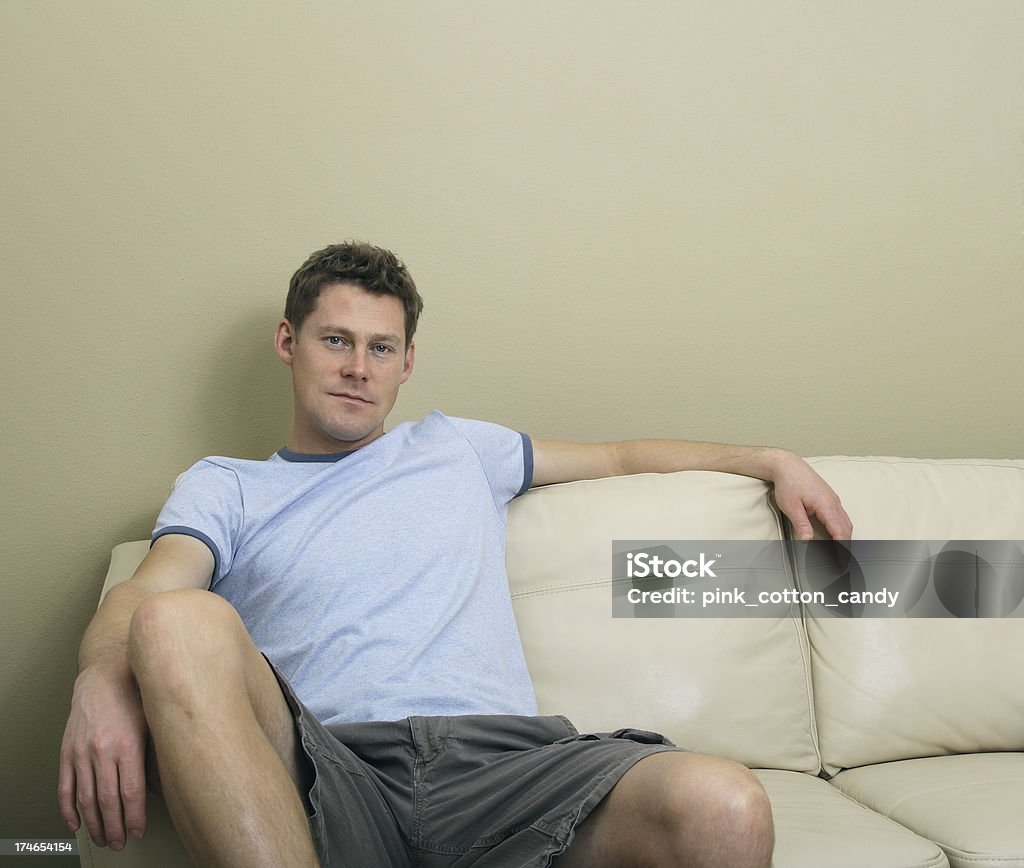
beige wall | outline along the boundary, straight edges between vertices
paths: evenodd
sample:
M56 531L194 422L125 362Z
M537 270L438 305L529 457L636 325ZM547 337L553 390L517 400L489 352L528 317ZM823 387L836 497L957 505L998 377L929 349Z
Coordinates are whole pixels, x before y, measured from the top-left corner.
M146 535L173 475L206 453L264 456L284 442L289 419L288 379L268 343L290 273L312 249L350 235L393 247L407 260L427 300L416 371L395 412L408 419L433 408L500 421L542 436L599 439L652 435L786 444L803 453L1022 457L1022 133L1024 25L1017 0L693 2L429 3L280 2L39 2L0 2L4 243L2 247L3 629L0 633L0 837L64 835L54 803L55 760L81 637L113 543Z

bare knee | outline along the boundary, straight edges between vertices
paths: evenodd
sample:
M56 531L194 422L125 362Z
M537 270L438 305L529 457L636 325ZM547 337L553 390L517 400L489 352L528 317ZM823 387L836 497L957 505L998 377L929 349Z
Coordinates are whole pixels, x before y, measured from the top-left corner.
M729 760L707 757L695 778L689 775L677 777L668 787L662 819L676 864L725 865L740 868L770 865L774 841L774 830L770 803L762 785L749 769ZM695 828L702 831L700 842L694 840ZM693 859L698 850L701 858Z
M138 682L172 684L177 680L186 677L204 660L208 662L224 655L230 647L233 633L240 623L234 610L226 601L206 591L188 589L159 593L145 600L136 608L131 621L128 639L129 662Z

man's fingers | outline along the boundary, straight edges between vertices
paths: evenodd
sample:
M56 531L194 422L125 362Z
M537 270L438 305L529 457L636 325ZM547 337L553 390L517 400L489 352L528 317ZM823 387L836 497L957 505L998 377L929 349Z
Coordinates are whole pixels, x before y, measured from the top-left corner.
M70 760L62 756L59 769L58 788L58 796L61 815L72 832L77 832L81 822L78 812L76 800L76 777L74 767Z
M850 541L852 534L852 525L848 522L844 522L840 520L827 522L826 527L833 539L840 541Z
M820 512L819 517L832 539L846 541L851 539L852 533L852 522L842 505L837 505L834 509Z
M794 523L794 529L798 540L804 542L808 542L812 540L814 536L813 526L809 520L799 520Z
M126 841L121 798L120 778L116 765L112 763L104 763L98 770L96 776L96 798L102 818L103 832L106 842L115 850L121 849Z
M146 791L145 752L141 750L138 755L125 760L120 767L119 772L120 793L124 811L125 830L131 838L141 838L145 831L145 811Z
M138 755L127 759L119 767L112 763L105 764L97 771L86 758L79 769L70 762L62 762L59 773L58 792L61 813L71 831L77 831L82 823L97 846L108 846L117 851L126 844L128 837L141 838L145 831L145 781L144 754L140 751Z
M810 541L813 537L813 528L809 516L802 503L798 502L789 505L788 503L787 508L783 508L783 512L786 513L793 527L797 539L801 541Z
M96 796L96 788L91 764L87 757L76 765L76 780L75 797L77 801L80 817L93 841L99 846L105 846L106 842L103 832L103 828Z

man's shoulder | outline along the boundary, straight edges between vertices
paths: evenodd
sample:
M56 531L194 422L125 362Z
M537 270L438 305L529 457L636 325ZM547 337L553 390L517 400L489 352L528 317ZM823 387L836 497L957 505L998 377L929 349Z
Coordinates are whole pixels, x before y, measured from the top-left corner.
M480 419L467 417L446 415L439 410L434 410L416 424L436 424L446 426L449 430L453 429L462 435L483 434L499 434L503 432L519 433L517 430L501 423Z
M396 440L414 439L421 436L458 437L462 439L485 435L498 435L502 432L510 432L514 430L495 422L446 414L440 410L434 409L418 420L403 422L391 429L389 433Z
M264 469L275 464L282 463L279 450L264 458L257 459L218 455L205 456L194 463L187 472L197 469L208 469L213 468L233 472L241 472Z
M220 480L237 482L245 478L264 475L274 467L285 463L276 452L264 459L252 459L218 455L212 455L201 458L186 470L177 476L174 483L175 488L184 481L200 479L207 481Z

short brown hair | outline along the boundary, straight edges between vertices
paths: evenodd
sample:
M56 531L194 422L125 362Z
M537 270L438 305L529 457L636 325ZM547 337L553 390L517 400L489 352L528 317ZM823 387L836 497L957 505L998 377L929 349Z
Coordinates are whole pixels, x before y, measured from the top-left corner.
M397 297L401 301L404 311L406 348L411 343L423 305L423 301L407 268L393 253L367 243L352 241L329 246L312 254L291 278L284 314L297 333L305 319L311 314L323 289L338 284L353 284L375 295L389 295Z

